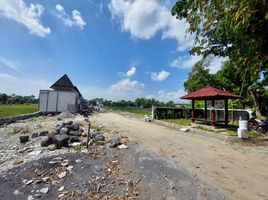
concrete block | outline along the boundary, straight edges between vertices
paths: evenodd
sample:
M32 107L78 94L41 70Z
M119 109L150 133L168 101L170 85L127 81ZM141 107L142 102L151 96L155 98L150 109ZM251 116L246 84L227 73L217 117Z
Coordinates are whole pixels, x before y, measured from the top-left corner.
M248 130L246 129L242 129L238 128L237 131L239 139L240 138L248 138Z

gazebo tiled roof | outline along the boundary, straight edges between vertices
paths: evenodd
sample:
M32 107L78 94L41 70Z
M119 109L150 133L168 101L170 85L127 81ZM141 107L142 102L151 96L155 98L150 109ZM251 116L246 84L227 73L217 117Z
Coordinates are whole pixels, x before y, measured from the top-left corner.
M181 99L201 100L208 100L212 99L216 100L233 99L241 98L241 97L233 93L222 90L212 87L209 86L209 87L202 88L196 91L190 93L186 95L181 97Z

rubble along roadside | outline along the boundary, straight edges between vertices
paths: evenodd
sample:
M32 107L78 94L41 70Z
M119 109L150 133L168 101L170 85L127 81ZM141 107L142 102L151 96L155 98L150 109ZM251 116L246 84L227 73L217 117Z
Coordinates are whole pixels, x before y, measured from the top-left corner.
M58 155L66 153L87 152L86 146L87 142L88 123L89 119L79 115L67 115L68 118L59 117L59 116L42 116L24 120L17 121L16 123L8 124L1 126L0 129L0 172L7 170L33 160L54 155ZM98 145L110 147L116 147L121 144L120 138L108 138L101 132L91 128L90 133L90 138L89 145L92 146L99 146ZM115 145L113 144L115 140L120 141ZM64 116L62 113L60 116Z

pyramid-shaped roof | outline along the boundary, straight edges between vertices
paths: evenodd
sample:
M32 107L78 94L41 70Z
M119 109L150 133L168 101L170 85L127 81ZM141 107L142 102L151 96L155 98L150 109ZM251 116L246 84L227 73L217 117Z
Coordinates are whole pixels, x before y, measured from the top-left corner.
M241 97L233 93L222 90L212 87L208 86L210 87L205 87L181 97L181 99L190 99L203 100L207 99L209 100L213 99L217 100L230 99L234 99L241 98Z
M69 78L65 73L61 78L56 81L50 88L57 90L57 89L64 90L70 90L74 89L74 85L73 84Z

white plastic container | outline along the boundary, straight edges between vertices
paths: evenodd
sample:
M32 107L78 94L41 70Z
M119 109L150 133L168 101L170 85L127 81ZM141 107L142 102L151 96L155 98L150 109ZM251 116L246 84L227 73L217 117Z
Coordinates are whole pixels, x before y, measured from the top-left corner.
M237 133L239 138L248 138L248 121L244 120L239 120L239 128L237 129Z
M239 120L239 129L246 129L247 131L248 127L248 121L244 120Z

